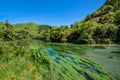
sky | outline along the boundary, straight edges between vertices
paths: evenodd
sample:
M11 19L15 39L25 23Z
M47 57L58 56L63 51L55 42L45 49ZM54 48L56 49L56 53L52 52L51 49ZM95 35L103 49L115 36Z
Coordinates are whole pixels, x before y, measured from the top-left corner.
M104 4L106 0L0 0L0 22L5 22L6 19L8 19L10 23L14 24L19 23L34 22L40 24L54 25L58 26L63 25L69 25L77 21L79 21L83 19L89 14L93 13L94 12L98 9Z

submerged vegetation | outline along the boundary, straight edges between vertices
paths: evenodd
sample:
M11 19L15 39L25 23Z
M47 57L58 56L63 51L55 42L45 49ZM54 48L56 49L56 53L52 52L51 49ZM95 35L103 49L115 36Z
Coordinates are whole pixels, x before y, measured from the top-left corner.
M69 25L71 26L63 25L59 27L55 26L43 25L39 25L31 22L27 23L19 24L10 24L7 19L5 23L1 22L0 23L0 80L114 80L119 79L120 75L118 78L114 79L112 75L111 77L108 72L99 65L84 57L81 56L85 54L87 50L96 49L106 49L107 47L100 44L108 44L115 43L119 44L120 42L120 1L118 0L107 0L105 4L102 7L92 14L88 15L85 19L79 22L74 22L76 23ZM112 53L120 53L120 52L119 48L118 50L112 51ZM91 45L81 45L81 46L78 44L93 44ZM110 60L114 57L108 56ZM56 42L57 43L52 43L52 42ZM94 45L94 44L98 44L99 45Z
M10 80L14 79L33 80L71 80L75 79L78 80L90 80L88 79L97 80L110 80L110 79L107 72L104 70L97 64L88 60L85 58L81 58L76 55L73 52L73 54L65 52L62 52L65 54L61 55L61 50L59 50L55 47L53 47L57 45L50 43L46 44L42 42L39 43L41 43L39 47L33 47L29 44L38 45L31 41L30 44L25 41L27 44L28 45L23 45L19 43L22 41L17 41L13 42L9 41L11 42L6 42L2 44L0 44L1 45L3 49L0 50L4 51L2 53L2 55L0 55L0 79L5 80L11 79ZM81 46L77 48L85 48ZM69 51L68 50L67 48L63 50ZM72 51L72 49L70 48L68 49ZM70 45L66 47L68 47L72 46ZM8 45L5 45L6 44ZM53 46L50 46L51 45Z

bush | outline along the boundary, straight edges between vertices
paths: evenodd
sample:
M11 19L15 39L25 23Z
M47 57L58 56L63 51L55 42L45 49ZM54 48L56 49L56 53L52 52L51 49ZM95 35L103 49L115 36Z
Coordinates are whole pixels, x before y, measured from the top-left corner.
M100 44L96 45L94 45L93 48L103 49L107 48L106 47Z

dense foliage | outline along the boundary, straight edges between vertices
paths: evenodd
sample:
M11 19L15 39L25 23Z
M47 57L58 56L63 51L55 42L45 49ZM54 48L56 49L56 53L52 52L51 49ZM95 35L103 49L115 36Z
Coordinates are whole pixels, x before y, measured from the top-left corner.
M103 43L103 44L105 43L109 44L110 43L118 43L120 42L119 38L120 39L119 35L120 33L119 27L120 25L120 1L118 0L107 0L107 1L102 7L92 14L88 15L83 21L74 23L75 24L72 24L70 28L66 28L66 26L61 26L61 27L54 30L50 30L46 33L45 31L45 36L46 36L44 40L46 41L59 42L65 42L80 43L84 44Z
M70 26L65 25L61 25L60 27L45 25L39 25L31 22L22 24L19 24L11 25L8 21L7 19L5 23L0 22L0 38L6 41L10 40L19 39L19 40L29 38L34 39L41 40L49 42L59 42L63 43L67 42L71 43L88 44L100 43L101 44L118 43L120 43L120 35L119 37L120 31L120 1L118 0L107 0L105 4L102 7L92 14L88 15L85 19L80 22L76 22L69 27Z

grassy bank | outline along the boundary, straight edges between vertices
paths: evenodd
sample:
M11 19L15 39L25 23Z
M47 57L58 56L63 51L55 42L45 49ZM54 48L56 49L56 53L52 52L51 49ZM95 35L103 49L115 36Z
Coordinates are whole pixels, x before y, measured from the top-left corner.
M68 47L67 45L62 48L60 47L64 46L61 44L61 46L56 44L40 42L36 44L36 41L30 42L29 42L25 40L23 41L5 42L4 42L0 44L1 45L0 52L1 50L0 61L0 79L3 80L11 80L15 79L20 80L58 80L74 80L72 79L79 80L110 80L110 79L107 72L104 70L97 64L87 59L83 58L81 58L75 55L77 52L77 50L79 50L78 52L81 53L82 51L83 50L77 48L86 48L84 47L80 47L77 45L70 44ZM69 52L69 53L67 52L68 50ZM74 46L72 47L69 46ZM72 48L75 47L74 49ZM24 45L23 43L24 41ZM64 50L66 51L63 51Z

